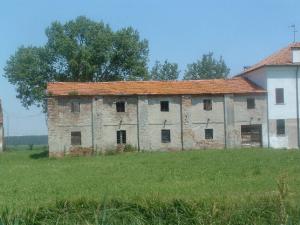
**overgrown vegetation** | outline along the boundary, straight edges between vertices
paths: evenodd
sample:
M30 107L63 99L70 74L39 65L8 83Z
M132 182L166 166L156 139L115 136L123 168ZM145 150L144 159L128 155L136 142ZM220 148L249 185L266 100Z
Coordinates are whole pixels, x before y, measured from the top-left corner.
M134 152L112 155L103 155L91 157L66 157L62 159L49 159L45 151L40 150L24 151L10 151L0 155L0 224L156 224L300 224L300 151L284 151L256 149L246 150L220 150L200 151L141 153Z
M5 210L0 214L0 223L5 224L31 225L44 224L88 224L117 225L121 224L140 225L168 225L172 224L181 225L204 225L211 224L218 225L229 224L234 225L243 224L291 224L300 224L300 209L291 207L290 205L285 206L288 217L282 222L281 208L277 198L275 197L264 197L254 200L249 198L247 202L242 202L238 204L233 204L232 202L218 201L196 201L174 200L166 202L158 200L150 200L142 202L133 202L113 200L97 202L92 200L80 199L76 201L59 201L54 204L47 207L41 207L34 209L28 209L20 212Z

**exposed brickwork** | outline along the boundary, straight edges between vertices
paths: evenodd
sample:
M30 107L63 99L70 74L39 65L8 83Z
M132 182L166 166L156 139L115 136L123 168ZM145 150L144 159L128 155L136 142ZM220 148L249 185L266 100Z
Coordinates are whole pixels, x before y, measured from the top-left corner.
M265 131L267 126L266 109L266 102L265 95L250 95L256 99L256 109L247 110L247 99L248 95L203 95L178 95L174 96L170 95L154 96L145 95L135 96L101 96L85 97L79 96L53 97L49 98L48 103L49 117L48 117L50 157L59 157L75 153L78 155L88 155L94 153L119 149L124 146L117 144L117 130L126 130L126 143L145 151L166 150L172 151L176 150L220 148L229 147L241 147L241 124L260 123ZM71 146L71 132L81 132L81 146ZM161 129L169 129L171 136L171 143L162 143L161 138ZM212 100L212 110L208 111L204 110L203 103L204 98ZM80 103L80 113L71 112L71 102L76 101ZM119 100L125 102L125 112L116 112L116 104ZM169 101L169 112L161 112L160 105L161 101ZM205 139L205 129L213 129L213 139ZM267 140L263 139L265 146Z

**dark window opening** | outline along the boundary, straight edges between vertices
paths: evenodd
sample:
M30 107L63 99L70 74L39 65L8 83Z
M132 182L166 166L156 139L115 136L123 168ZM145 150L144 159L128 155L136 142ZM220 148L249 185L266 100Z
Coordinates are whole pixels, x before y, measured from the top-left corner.
M212 100L210 99L204 99L203 102L203 109L207 111L213 110L212 109Z
M205 139L213 139L213 129L205 129Z
M117 131L117 144L126 144L126 131L124 130L121 130Z
M262 145L262 125L260 124L254 124L250 125L241 125L241 145L244 147L261 147Z
M283 119L278 119L276 122L277 131L277 135L285 135L285 120Z
M255 107L255 99L253 98L247 98L247 109L254 109Z
M75 112L80 112L80 103L78 102L72 102L71 105L71 112L77 113Z
M168 112L169 110L169 102L167 101L161 101L160 104L162 113L163 112Z
M81 132L71 132L71 145L75 146L76 145L81 145Z
M163 129L165 130L161 130L161 142L164 143L170 143L171 142L170 131L170 130Z
M275 95L276 93L276 104L283 104L284 102L284 89L282 88L276 88Z
M117 102L116 104L116 108L117 112L125 112L125 102Z

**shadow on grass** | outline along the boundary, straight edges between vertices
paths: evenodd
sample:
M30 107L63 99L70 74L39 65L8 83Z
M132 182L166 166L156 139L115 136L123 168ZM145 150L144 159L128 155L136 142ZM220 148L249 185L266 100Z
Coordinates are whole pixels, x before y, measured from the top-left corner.
M48 158L49 155L48 150L46 150L44 151L39 153L31 154L30 157L31 159L35 159Z

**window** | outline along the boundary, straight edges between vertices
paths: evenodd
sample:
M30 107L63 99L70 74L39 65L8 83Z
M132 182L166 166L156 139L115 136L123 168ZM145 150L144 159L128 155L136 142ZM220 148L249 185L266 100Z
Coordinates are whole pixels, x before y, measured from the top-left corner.
M125 112L125 102L117 102L116 105L116 111L119 112Z
M78 102L71 102L71 112L76 113L80 112L80 103Z
M162 113L163 112L168 112L169 110L169 102L167 101L161 101L160 104Z
M255 107L255 99L253 98L247 98L247 109L254 109Z
M205 129L205 139L213 139L213 129Z
M81 132L71 132L71 145L81 145Z
M164 143L170 143L171 142L170 131L170 130L163 129L165 130L161 130L161 142Z
M213 110L212 109L212 100L210 99L204 99L203 102L203 109L207 111Z
M276 91L276 104L283 104L284 102L284 89L282 88L276 88L275 93Z
M121 130L117 131L117 144L126 144L126 131L124 130Z
M276 121L277 131L277 135L285 135L285 120L283 119L279 119Z

